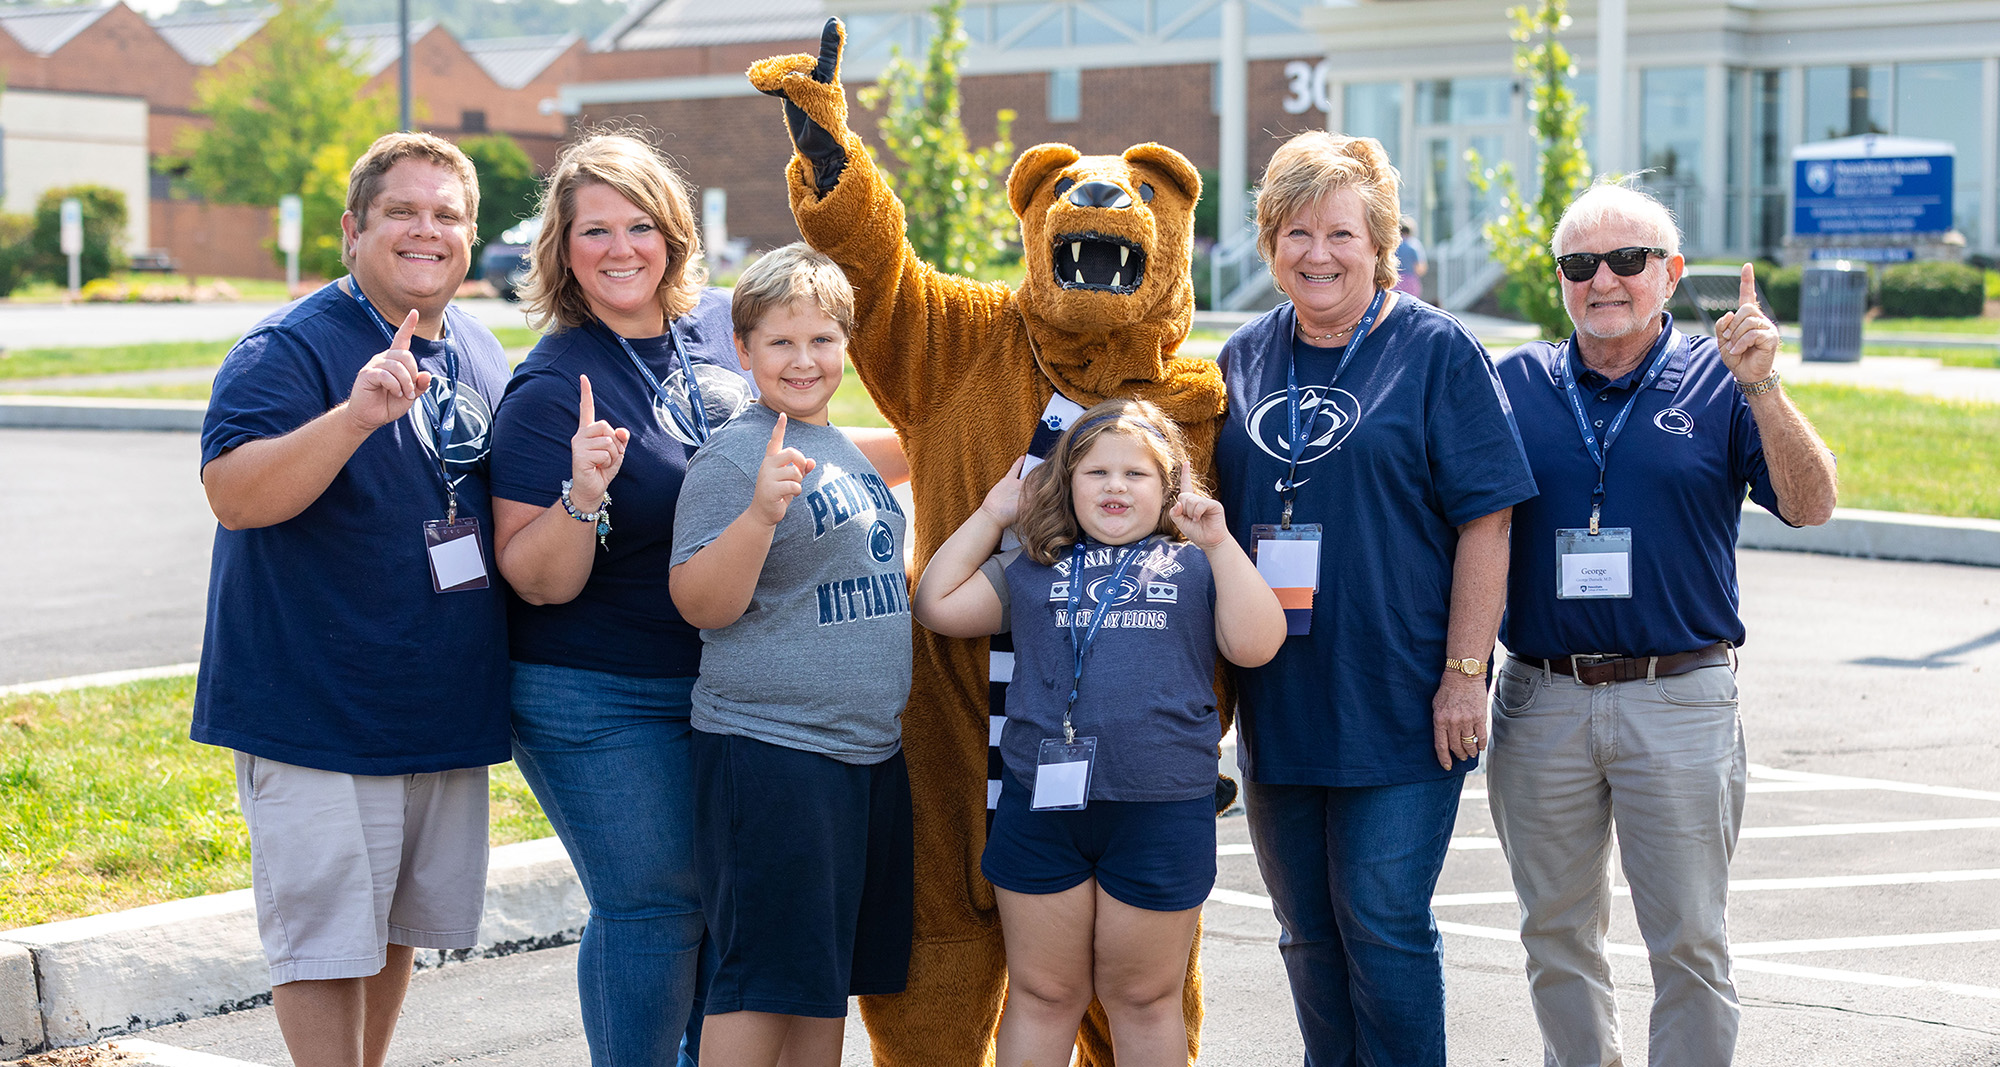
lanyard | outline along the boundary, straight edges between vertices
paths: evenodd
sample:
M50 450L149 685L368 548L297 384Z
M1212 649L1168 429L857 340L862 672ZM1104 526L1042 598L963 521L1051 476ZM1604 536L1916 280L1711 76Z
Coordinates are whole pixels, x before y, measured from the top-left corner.
M1305 445L1301 424L1301 398L1297 381L1295 348L1288 343L1287 394L1289 463L1288 475L1277 486L1284 504L1280 523L1286 530L1290 528L1293 503L1297 488L1296 473ZM1385 301L1387 290L1377 290L1359 322L1322 395L1322 404L1368 334Z
M1066 707L1063 724L1066 744L1074 744L1075 738L1072 717L1074 705L1078 698L1086 657L1107 611L1101 607L1094 615L1087 629L1080 636L1076 622L1083 586L1082 574L1085 546L1080 538L1073 547L1067 600L1068 632L1074 655L1073 683ZM1131 564L1142 555L1152 539L1150 535L1135 544L1123 554L1107 587L1115 597Z
M455 403L457 394L458 360L455 349L447 336L441 340L446 356L445 388L432 424L438 471L447 501L447 522L455 522L458 500L452 480L446 468L446 452L449 442L449 434L455 427ZM380 329L388 343L394 344L395 331L360 290L359 283L350 276L350 293Z
M1655 383L1666 367L1665 348L1673 335L1670 327L1664 327L1648 358L1650 365L1623 408L1612 420L1600 445L1584 409L1581 395L1570 366L1574 345L1567 342L1557 357L1555 371L1557 383L1564 391L1576 419L1586 450L1599 471L1599 478L1593 491L1589 530L1592 535L1598 534L1602 503L1605 497L1605 482L1608 454L1641 395Z
M605 326L606 331L611 333L684 434L698 443L707 441L711 433L704 404L691 360L679 343L669 324L666 333L669 347L679 363L686 385L687 401L692 410L692 421L674 405L666 388L626 338Z

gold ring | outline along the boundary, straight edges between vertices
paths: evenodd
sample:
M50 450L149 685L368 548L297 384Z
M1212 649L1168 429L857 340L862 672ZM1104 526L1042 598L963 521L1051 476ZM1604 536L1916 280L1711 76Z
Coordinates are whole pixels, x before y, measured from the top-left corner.
M1464 736L1460 738L1461 742L1467 744L1473 744L1479 742L1480 738L1475 735L1473 736Z

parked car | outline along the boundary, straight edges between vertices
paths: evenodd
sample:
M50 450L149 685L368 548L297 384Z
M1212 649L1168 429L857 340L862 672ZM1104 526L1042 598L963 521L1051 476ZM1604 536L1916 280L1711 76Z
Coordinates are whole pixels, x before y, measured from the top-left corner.
M518 288L524 281L528 271L530 248L541 227L541 219L537 217L526 220L502 233L498 241L486 245L480 254L479 275L492 285L498 295L509 301L519 300Z

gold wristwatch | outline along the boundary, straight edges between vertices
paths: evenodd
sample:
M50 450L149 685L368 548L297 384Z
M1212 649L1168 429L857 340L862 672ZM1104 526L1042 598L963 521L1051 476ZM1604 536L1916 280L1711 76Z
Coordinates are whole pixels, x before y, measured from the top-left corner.
M1477 659L1467 658L1465 659L1447 659L1444 665L1446 670L1459 673L1469 677L1478 677L1484 675L1488 669L1486 663Z

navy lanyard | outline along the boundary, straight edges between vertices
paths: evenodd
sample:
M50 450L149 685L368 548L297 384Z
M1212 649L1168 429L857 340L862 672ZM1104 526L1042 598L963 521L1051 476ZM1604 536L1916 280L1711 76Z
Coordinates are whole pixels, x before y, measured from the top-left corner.
M665 332L670 349L679 363L686 386L688 404L692 409L692 421L673 404L670 394L626 338L605 326L606 331L612 334L652 390L684 433L697 443L706 442L711 432L692 362L680 345L669 323Z
M1074 655L1074 668L1072 689L1069 695L1063 722L1066 744L1074 744L1075 738L1072 717L1073 709L1078 697L1087 654L1097 635L1107 610L1102 607L1095 613L1087 629L1080 636L1076 621L1084 583L1082 577L1085 546L1080 538L1073 548L1067 597L1068 631ZM1112 597L1116 597L1130 565L1141 556L1152 539L1150 535L1135 544L1123 554L1106 588Z
M1672 336L1672 328L1664 328L1649 357L1650 365L1623 408L1612 420L1600 445L1585 411L1580 392L1570 366L1574 345L1568 341L1557 355L1555 371L1557 383L1564 391L1577 422L1586 450L1599 471L1599 478L1593 491L1589 530L1592 535L1598 534L1602 503L1605 498L1605 480L1608 454L1641 395L1655 383L1666 367L1665 349Z
M1294 339L1288 338L1287 393L1289 463L1288 475L1277 485L1284 505L1281 520L1282 527L1290 529L1292 508L1297 486L1296 477L1297 469L1305 447L1301 425L1301 399L1297 381L1295 348L1289 343ZM1364 339L1369 333L1384 303L1387 290L1377 290L1359 322L1322 395L1322 403L1350 362Z
M455 404L457 392L458 358L449 337L441 338L446 360L445 387L432 428L439 474L446 498L448 523L455 522L458 502L454 486L446 468L446 451L449 444L449 434L455 427ZM381 331L389 345L394 343L395 331L361 291L358 281L350 277L351 295L365 310Z

